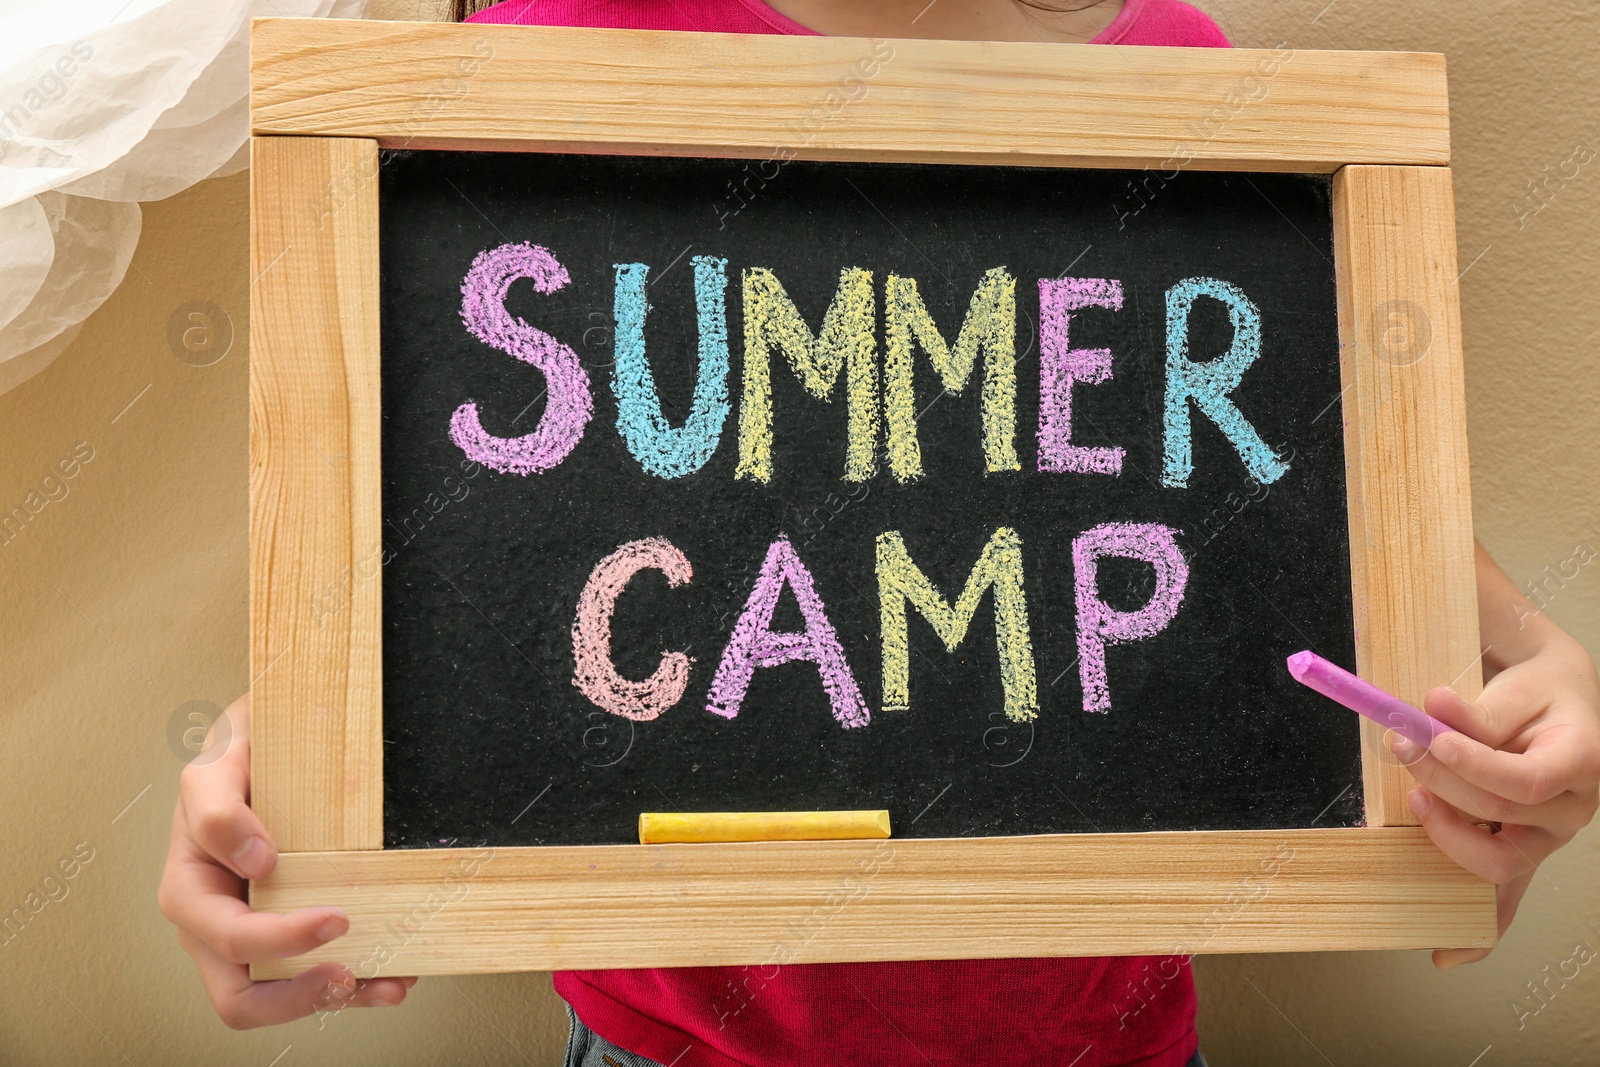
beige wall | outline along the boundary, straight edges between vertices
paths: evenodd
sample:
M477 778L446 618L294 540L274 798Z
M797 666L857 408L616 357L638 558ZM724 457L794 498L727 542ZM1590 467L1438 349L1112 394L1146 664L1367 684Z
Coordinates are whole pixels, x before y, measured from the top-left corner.
M0 508L19 503L81 441L95 453L10 546L0 547L0 842L0 907L9 911L79 841L95 856L0 957L0 1063L258 1063L473 1063L557 1063L564 1021L545 975L424 980L399 1011L371 1011L240 1035L211 1016L193 971L153 904L179 768L166 736L174 711L191 699L224 703L246 687L246 180L235 176L147 208L146 231L127 281L56 364L0 400ZM1447 51L1451 63L1461 264L1474 263L1463 280L1476 517L1481 538L1519 581L1567 558L1578 541L1600 542L1600 445L1600 305L1596 299L1600 162L1592 163L1520 229L1512 207L1544 164L1559 165L1581 139L1599 148L1599 71L1600 17L1587 0L1528 5L1486 0L1410 5L1344 0L1211 0L1208 5L1239 44L1304 48L1406 48ZM1519 1032L1510 1003L1582 941L1600 949L1599 833L1591 830L1544 868L1506 941L1488 962L1440 976L1420 953L1210 958L1199 961L1202 1042L1216 1064L1467 1064L1496 1065L1596 1063L1600 1021L1600 967L1588 966ZM165 336L173 310L194 299L216 304L238 331L232 352L210 367L193 367L174 357ZM1550 613L1600 651L1600 570L1585 570L1551 600Z
M1518 226L1527 182L1559 167L1580 141L1600 152L1600 84L1594 60L1600 41L1600 8L1588 0L1528 4L1483 0L1396 4L1361 0L1204 0L1239 45L1427 50L1447 53L1450 75L1459 262L1468 271L1461 280L1475 521L1479 538L1519 584L1566 560L1581 540L1600 548L1600 227L1600 158ZM1592 826L1542 869L1502 946L1486 962L1438 975L1422 954L1237 957L1207 959L1200 964L1202 1042L1218 1064L1467 1064L1492 1044L1479 1066L1600 1063L1600 975L1591 964L1520 1030L1511 1003L1527 993L1524 984L1568 959L1579 941L1600 950L1600 833ZM1600 653L1600 568L1590 567L1549 600L1549 612L1593 652Z

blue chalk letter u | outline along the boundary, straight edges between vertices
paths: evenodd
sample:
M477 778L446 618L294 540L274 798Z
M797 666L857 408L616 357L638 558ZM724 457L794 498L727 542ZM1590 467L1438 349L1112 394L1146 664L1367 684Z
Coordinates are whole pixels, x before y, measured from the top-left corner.
M651 473L666 479L682 477L700 469L714 453L730 408L728 393L729 353L726 328L726 259L698 255L692 259L699 339L699 360L691 413L682 428L673 428L665 418L645 350L644 327L649 308L645 288L648 266L641 263L615 264L615 362L611 386L618 402L618 429L630 453Z
M1166 294L1167 355L1164 421L1165 442L1162 484L1168 487L1185 487L1193 468L1189 404L1190 400L1221 429L1239 453L1251 475L1260 483L1271 484L1290 468L1268 447L1228 394L1238 386L1243 375L1261 353L1260 311L1238 287L1216 278L1196 277L1177 282ZM1196 363L1189 359L1189 317L1192 304L1198 296L1209 296L1226 304L1234 333L1227 353L1208 362Z

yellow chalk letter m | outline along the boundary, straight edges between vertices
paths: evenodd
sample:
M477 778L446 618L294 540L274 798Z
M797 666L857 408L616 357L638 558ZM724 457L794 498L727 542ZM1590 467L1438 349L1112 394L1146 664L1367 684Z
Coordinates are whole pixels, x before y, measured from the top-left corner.
M876 569L879 582L883 668L883 711L909 710L909 652L907 626L907 603L915 607L927 620L950 652L962 642L981 598L991 586L994 590L995 627L1007 719L1020 722L1036 718L1038 709L1034 656L1031 645L1023 578L1020 537L1013 529L1002 527L995 531L967 578L965 586L953 606L943 596L910 557L899 531L887 531L877 538Z

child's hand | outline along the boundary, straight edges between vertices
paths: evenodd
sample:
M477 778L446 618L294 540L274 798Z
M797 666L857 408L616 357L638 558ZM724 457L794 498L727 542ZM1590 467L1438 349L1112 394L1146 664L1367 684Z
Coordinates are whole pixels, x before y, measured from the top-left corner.
M1600 684L1594 663L1577 642L1536 610L1479 548L1480 621L1488 680L1478 701L1468 704L1447 687L1430 691L1424 709L1457 731L1437 737L1427 753L1395 734L1390 745L1420 784L1408 797L1425 830L1442 851L1471 872L1497 885L1499 932L1507 929L1539 863L1567 842L1592 819L1600 802ZM1486 958L1490 949L1437 950L1432 956L1437 967L1445 968Z
M177 926L179 942L195 961L208 996L219 1016L230 1028L245 1029L290 1021L320 1011L336 1011L348 1006L390 1006L402 1002L415 978L382 978L359 982L343 964L323 963L290 980L259 982L250 980L247 963L295 956L345 934L349 920L336 908L311 908L285 915L252 912L244 899L245 878L262 878L276 866L277 847L248 805L250 695L246 694L223 712L229 728L221 733L226 750L217 755L210 746L220 733L214 723L205 752L183 770L168 855L157 898L164 915Z

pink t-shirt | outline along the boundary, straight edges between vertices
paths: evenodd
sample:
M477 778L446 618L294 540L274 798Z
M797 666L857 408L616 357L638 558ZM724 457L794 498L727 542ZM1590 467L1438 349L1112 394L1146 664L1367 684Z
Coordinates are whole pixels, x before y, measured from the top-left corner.
M573 26L815 36L816 32L777 12L762 0L505 0L469 19L473 22L528 25ZM1126 0L1117 18L1091 44L1106 44L1226 47L1230 44L1219 28L1203 13L1178 0Z
M1071 1067L1181 1067L1194 1055L1196 996L1187 960L1180 957L1107 957L580 971L557 972L554 986L591 1030L618 1046L672 1067L760 1067L783 1064L819 1067L871 1064L937 1065L1032 1064ZM473 17L473 22L765 34L816 35L759 0L505 0ZM1090 43L1228 47L1227 38L1207 16L1178 0L1127 0L1117 18Z

